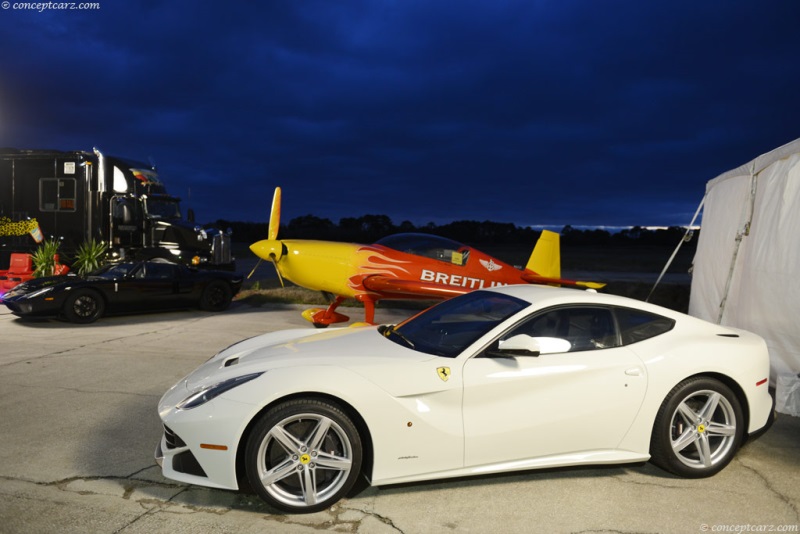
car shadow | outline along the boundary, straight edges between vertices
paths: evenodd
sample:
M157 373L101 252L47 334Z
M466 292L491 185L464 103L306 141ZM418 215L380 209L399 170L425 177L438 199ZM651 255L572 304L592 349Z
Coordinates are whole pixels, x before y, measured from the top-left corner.
M217 312L206 311L193 308L180 308L161 310L145 310L105 315L96 321L88 324L73 323L62 317L53 316L35 317L11 317L15 324L31 328L56 328L60 327L73 328L84 328L113 327L122 324L139 324L209 317L227 313L261 313L272 310L284 311L294 309L295 305L287 304L272 304L257 309L242 303L233 302L228 310Z
M112 327L123 325L153 323L180 320L195 320L200 318L216 316L222 314L264 314L273 311L296 311L299 317L302 311L311 305L283 303L267 303L254 307L246 303L234 301L227 310L219 312L206 311L195 308L182 308L163 310L149 310L105 315L96 321L88 324L81 324L73 323L61 317L12 317L13 323L29 328L97 328ZM354 308L352 312L348 312L354 317L352 321L358 321L357 317L361 310ZM414 310L400 310L396 313L404 314L403 317L413 314ZM379 308L378 313L384 312L395 313L392 308ZM307 321L298 321L299 325L312 327ZM351 323L344 323L340 326L347 326ZM349 310L349 308L339 308L343 310Z

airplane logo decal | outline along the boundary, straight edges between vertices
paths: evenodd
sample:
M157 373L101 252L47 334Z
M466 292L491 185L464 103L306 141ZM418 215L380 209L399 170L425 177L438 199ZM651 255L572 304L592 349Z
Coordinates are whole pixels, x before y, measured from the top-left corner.
M486 268L489 272L493 272L502 269L502 265L500 265L496 264L492 259L487 260L481 259L479 261L482 266Z
M442 381L447 382L450 376L451 372L450 368L448 367L438 367L437 369L437 373L439 377Z

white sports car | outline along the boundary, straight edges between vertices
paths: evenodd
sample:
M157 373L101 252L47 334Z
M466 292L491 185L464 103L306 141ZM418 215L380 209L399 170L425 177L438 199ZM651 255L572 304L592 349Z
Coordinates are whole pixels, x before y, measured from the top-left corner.
M639 301L587 291L526 285L476 291L441 303L396 326L338 329L321 332L310 329L280 331L248 339L225 349L171 388L160 401L159 411L165 430L155 455L165 477L188 483L235 490L245 481L269 504L283 511L302 513L326 509L348 493L361 473L374 485L560 466L652 461L664 469L685 477L710 477L728 464L746 437L767 426L773 403L768 390L769 360L765 342L754 334L717 325Z

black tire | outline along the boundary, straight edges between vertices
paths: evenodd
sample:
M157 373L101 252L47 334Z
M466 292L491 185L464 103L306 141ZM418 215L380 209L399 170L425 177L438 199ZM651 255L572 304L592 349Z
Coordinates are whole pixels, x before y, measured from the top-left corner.
M94 322L103 315L105 308L105 302L102 296L98 292L88 289L79 289L66 299L63 310L64 316L73 323L86 324Z
M200 308L207 311L217 312L226 310L229 307L232 300L232 291L229 284L221 280L214 280L208 284L202 294L200 302Z
M715 379L704 377L693 377L685 380L673 388L660 407L653 430L650 450L652 462L668 472L687 478L699 478L712 476L724 468L732 459L741 445L744 431L744 419L739 400L729 387Z
M283 403L266 412L257 422L247 441L245 453L245 468L249 484L263 500L276 509L291 513L312 513L329 508L349 491L360 475L363 453L360 435L351 419L336 405L325 401L309 399L299 399Z

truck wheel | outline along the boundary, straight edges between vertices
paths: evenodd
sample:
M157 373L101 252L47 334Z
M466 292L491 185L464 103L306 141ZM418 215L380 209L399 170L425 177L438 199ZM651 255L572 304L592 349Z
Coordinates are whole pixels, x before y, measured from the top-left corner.
M105 308L105 303L102 296L95 291L87 289L80 289L68 298L64 305L63 313L69 321L76 323L85 324L92 323L102 316Z
M214 280L206 287L201 297L200 304L200 308L207 311L213 311L217 312L226 310L230 305L232 298L232 291L230 287L226 282L219 280Z

